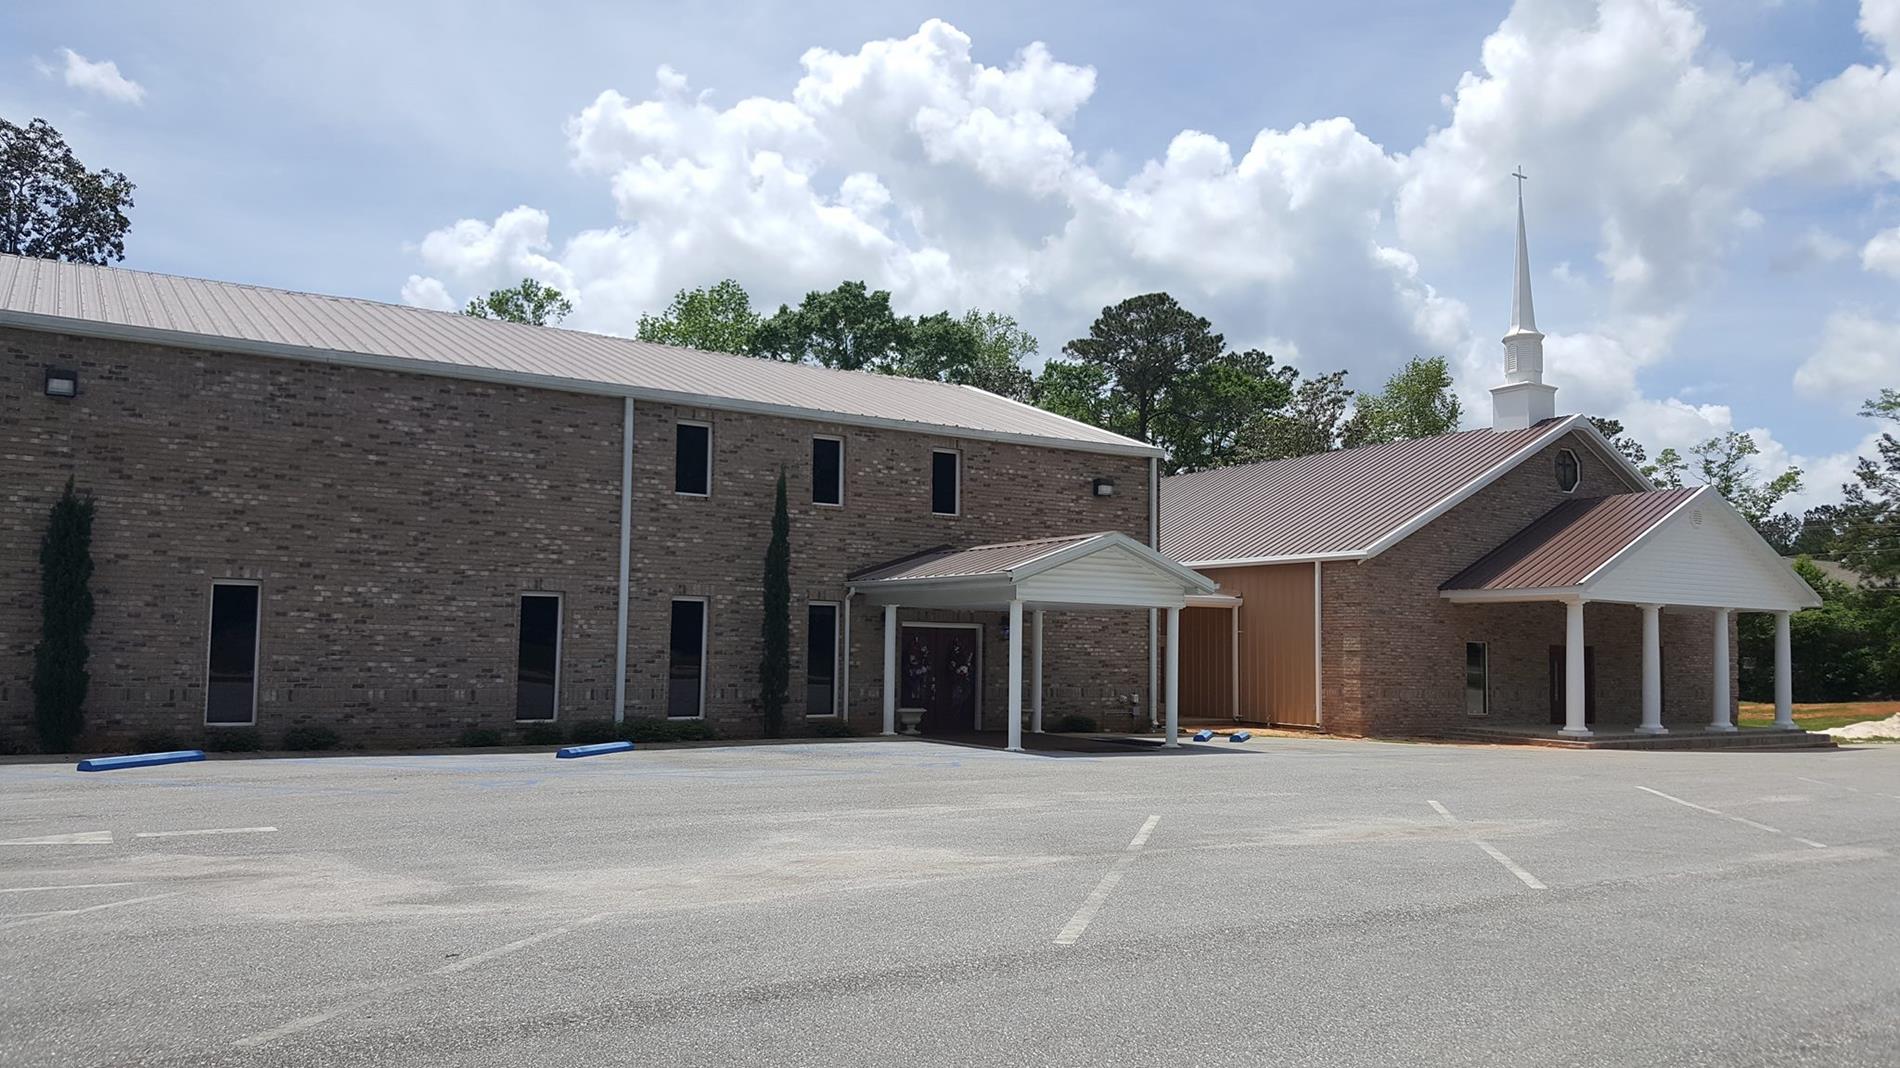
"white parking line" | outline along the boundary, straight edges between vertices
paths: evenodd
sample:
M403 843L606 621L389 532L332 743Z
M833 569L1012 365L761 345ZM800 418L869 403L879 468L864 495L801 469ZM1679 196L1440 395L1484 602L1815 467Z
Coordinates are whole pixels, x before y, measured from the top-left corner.
M79 908L40 913L5 923L0 923L0 930L23 926L63 916L77 915L168 898L181 892L162 893Z
M278 829L273 826L258 826L260 827L216 828L158 831L136 832L134 836L138 838L154 838L259 833L274 833Z
M391 994L418 986L429 977L451 975L499 958L608 918L613 912L601 912L431 970L426 976L386 984L364 996L341 1004L319 1013L294 1019L276 1027L235 1041L233 1045L239 1048L251 1048L267 1044L281 1038L316 1027L338 1016L370 1005L383 1003Z
M1127 846L1125 851L1055 938L1054 945L1063 946L1075 944L1102 908L1110 894L1121 879L1127 867L1131 865L1145 845L1161 817L1157 814L1150 816Z
M0 841L0 846L95 844L111 844L113 839L111 830L101 830L74 833L21 838Z
M60 890L100 888L138 885L140 881L124 881L122 882L108 882L81 884L65 884L41 886L13 887L0 888L0 893L20 893Z
M1508 870L1529 888L1537 890L1544 890L1548 887L1529 872L1486 841L1467 831L1467 837L1484 852ZM1441 804L1435 800L1428 800L1428 804L1449 823L1455 826L1464 826Z
M1762 823L1690 802L1681 798L1638 784L1636 788L1688 808L1729 820L1766 832L1791 838L1799 843L1815 848L1828 848L1825 844L1792 834Z

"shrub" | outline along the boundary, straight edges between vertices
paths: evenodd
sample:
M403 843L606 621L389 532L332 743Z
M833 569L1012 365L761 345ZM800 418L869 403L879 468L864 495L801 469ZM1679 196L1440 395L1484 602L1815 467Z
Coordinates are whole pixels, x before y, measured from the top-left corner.
M459 737L459 745L463 747L481 748L486 747L496 747L502 745L504 740L500 731L493 728L469 726L462 731Z
M77 495L70 476L62 494L51 510L40 548L41 638L34 647L31 689L34 697L35 727L42 748L49 752L70 751L83 728L83 709L89 684L87 639L94 611L94 600L89 586L94 567L90 551L94 506L91 496Z
M282 745L285 750L298 751L319 751L333 749L340 745L341 739L337 732L328 727L319 725L305 725L289 728L284 733Z
M633 718L622 723L619 737L636 742L664 742L716 739L716 733L710 725L703 720L672 720L649 718Z
M262 749L261 737L256 729L251 727L239 727L235 728L222 728L206 732L201 748L208 752L254 752Z
M1099 725L1095 719L1086 715L1072 713L1058 717L1054 722L1051 728L1055 733L1092 733L1098 731Z
M814 736L824 738L856 737L859 733L850 723L832 720L817 722L811 725L811 731Z
M519 729L521 743L528 745L541 745L560 744L563 739L562 728L554 722L529 724Z
M580 720L569 724L567 737L570 742L577 744L594 744L619 740L623 737L620 726L609 720Z
M184 739L174 732L167 730L152 730L136 734L132 740L132 750L139 753L167 752L182 750L189 748Z

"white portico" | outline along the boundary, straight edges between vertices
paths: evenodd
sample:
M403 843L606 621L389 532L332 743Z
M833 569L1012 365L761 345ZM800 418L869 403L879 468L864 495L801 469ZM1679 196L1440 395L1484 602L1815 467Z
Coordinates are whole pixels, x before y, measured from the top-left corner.
M1565 609L1563 736L1585 738L1593 735L1587 723L1585 604L1594 603L1636 605L1642 614L1640 734L1662 734L1661 612L1690 608L1710 616L1711 692L1709 731L1732 732L1730 619L1734 612L1769 612L1776 618L1775 675L1776 729L1793 730L1789 624L1791 612L1820 605L1819 598L1724 499L1706 486L1617 495L1567 502L1441 586L1442 597L1462 605L1558 601Z
M1022 751L1026 627L1030 642L1030 730L1042 731L1043 616L1050 610L1155 609L1166 613L1165 697L1167 746L1176 746L1179 720L1179 618L1190 597L1214 594L1218 584L1116 531L954 549L945 547L862 571L850 577L850 591L884 608L883 734L896 734L899 687L899 608L1007 612L1008 680L1007 749Z

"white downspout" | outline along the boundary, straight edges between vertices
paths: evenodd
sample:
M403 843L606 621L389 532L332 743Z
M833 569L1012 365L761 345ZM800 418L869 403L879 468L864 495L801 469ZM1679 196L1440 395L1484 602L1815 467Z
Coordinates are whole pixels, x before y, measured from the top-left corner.
M626 711L626 684L628 668L629 594L630 566L633 456L634 450L634 400L626 396L623 400L623 443L618 560L619 565L616 634L616 671L613 720L617 723L624 722Z
M1159 619L1157 609L1148 610L1148 712L1150 731L1157 729L1159 725L1157 702L1159 654ZM1150 548L1158 551L1158 457L1151 456L1149 476Z

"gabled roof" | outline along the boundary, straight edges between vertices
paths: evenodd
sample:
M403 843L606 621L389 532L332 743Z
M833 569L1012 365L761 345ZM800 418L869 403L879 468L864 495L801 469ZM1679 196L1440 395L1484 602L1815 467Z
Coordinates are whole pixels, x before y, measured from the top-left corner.
M1702 487L1685 487L1566 501L1439 587L1444 590L1497 590L1566 588L1577 586L1702 491Z
M1574 414L1510 432L1481 429L1162 478L1159 499L1159 547L1167 554L1196 566L1371 557L1390 546L1568 433L1577 432L1628 475L1632 485L1648 484L1620 454L1606 444L1586 418Z
M1005 577L1018 581L1099 551L1117 548L1127 550L1178 579L1187 588L1210 595L1218 588L1215 582L1119 532L1109 531L984 545L961 549L941 547L853 572L846 580L853 585L872 583L933 583L951 580Z
M549 327L535 327L397 305L129 270L0 255L0 326L325 362L794 417L1120 454L1160 455L1153 446L971 387L714 353Z

